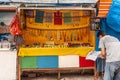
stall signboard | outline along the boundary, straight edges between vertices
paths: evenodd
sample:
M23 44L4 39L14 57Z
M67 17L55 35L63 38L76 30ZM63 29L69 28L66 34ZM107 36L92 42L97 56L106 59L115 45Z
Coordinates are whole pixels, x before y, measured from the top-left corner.
M13 2L20 2L33 3L60 3L64 4L65 3L69 4L76 3L95 3L99 0L10 0Z

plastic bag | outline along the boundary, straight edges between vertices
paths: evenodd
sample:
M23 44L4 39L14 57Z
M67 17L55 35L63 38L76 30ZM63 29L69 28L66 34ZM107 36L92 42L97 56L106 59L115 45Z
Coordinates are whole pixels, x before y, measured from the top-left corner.
M110 28L117 32L120 32L120 0L113 0L113 1L110 8L109 12L107 16L107 23Z

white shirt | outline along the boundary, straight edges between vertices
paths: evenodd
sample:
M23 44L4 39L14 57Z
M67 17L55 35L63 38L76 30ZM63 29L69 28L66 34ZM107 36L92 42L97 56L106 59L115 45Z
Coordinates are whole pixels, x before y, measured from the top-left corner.
M118 39L112 36L108 35L107 35L103 37L102 37L99 42L99 48L105 48L106 50L106 62L111 62L120 61L120 43Z

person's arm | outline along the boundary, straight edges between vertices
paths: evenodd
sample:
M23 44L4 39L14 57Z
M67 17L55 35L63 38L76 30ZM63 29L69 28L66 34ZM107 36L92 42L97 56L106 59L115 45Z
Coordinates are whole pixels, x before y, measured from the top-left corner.
M99 41L99 46L98 46L101 50L101 54L100 54L97 56L103 59L106 55L106 51L105 46L104 42L105 44L104 39L105 38L101 38Z
M106 57L106 52L105 48L101 48L101 54L98 56L103 59L104 59L105 55Z

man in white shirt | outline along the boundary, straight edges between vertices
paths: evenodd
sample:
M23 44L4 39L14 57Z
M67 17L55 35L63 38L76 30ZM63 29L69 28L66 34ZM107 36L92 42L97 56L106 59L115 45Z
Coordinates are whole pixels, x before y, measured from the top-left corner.
M104 80L114 80L114 78L116 70L120 68L120 41L116 38L112 36L108 35L105 35L107 34L103 31L99 31L97 35L97 36L100 40L99 43L99 47L101 50L101 54L98 56L103 59L106 58L105 71L104 76ZM119 78L115 78L116 80L120 80L120 78L118 79Z

